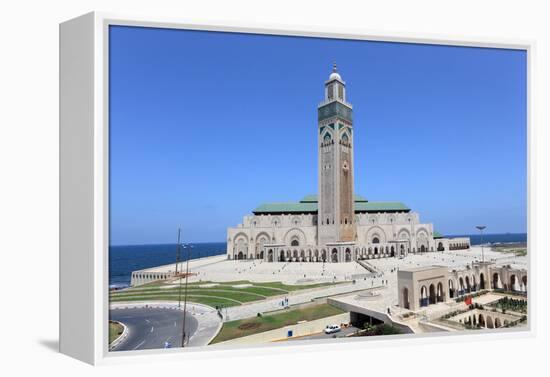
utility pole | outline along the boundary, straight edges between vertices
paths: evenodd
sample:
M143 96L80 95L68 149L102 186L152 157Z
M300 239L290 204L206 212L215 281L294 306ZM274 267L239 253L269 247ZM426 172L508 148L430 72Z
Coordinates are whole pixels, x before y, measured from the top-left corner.
M180 240L181 228L178 228L178 233L176 249L176 258L175 273L177 277L178 271L178 267L180 260Z
M177 278L178 276L178 266L180 262L181 254L181 247L180 240L181 228L178 228L177 249L176 265L175 272ZM178 301L178 310L181 306L181 276L179 276L179 285L178 294L179 292Z
M480 225L475 227L480 231L481 236L481 240L482 256L482 262L485 262L484 257L483 237L483 230L487 227L483 225Z
M187 292L188 290L188 283L189 267L190 253L192 246L188 244L185 246L187 249L187 259L186 263L185 284L184 306L182 333L182 347L186 346L185 345L186 331L185 332L186 316ZM180 285L181 283L181 278L180 280Z

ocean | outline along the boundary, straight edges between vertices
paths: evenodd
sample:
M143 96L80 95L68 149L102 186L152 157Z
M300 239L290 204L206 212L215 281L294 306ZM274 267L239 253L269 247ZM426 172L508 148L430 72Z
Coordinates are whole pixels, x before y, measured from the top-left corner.
M129 285L132 271L164 265L176 262L176 244L148 244L146 245L118 245L109 247L109 283L110 287L125 287ZM217 243L191 243L192 247L191 252L190 259L195 259L210 256L226 254L226 242L219 242ZM181 256L182 261L187 260L187 251L182 249Z
M176 253L176 244L148 244L146 245L126 245L110 246L109 251L109 283L110 287L125 287L129 285L132 271L173 263L175 263ZM219 242L217 243L198 243L190 244L193 246L190 259L194 259L208 256L221 255L226 253L226 242ZM492 243L498 243L527 242L527 233L507 233L505 234L484 234L483 239L483 244ZM481 238L479 234L472 234L470 235L449 235L449 237L470 237L472 246L481 244ZM187 252L182 252L182 260L187 260Z
M527 233L506 233L504 234L483 234L483 244L504 243L527 243ZM481 237L479 233L476 234L462 235L449 235L446 237L470 237L470 241L471 245L481 245Z

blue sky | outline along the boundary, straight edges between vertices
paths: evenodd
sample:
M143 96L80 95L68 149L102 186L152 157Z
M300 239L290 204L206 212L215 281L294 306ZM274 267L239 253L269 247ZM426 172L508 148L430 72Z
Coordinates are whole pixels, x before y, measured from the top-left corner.
M323 85L335 60L347 85L348 101L354 105L355 192L372 201L402 201L420 214L422 221L431 222L443 234L473 234L475 224L486 224L488 233L526 232L526 52L511 50L221 33L130 27L111 27L110 42L110 244L173 243L179 225L186 242L224 241L227 227L236 225L260 203L272 201L294 201L317 191L317 104L323 100Z

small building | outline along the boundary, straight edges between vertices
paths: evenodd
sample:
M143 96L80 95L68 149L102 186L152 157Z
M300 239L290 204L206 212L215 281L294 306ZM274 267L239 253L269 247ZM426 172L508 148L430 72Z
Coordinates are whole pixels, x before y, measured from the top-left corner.
M507 265L503 266L496 266L490 262L474 262L459 270L455 269L451 270L444 266L430 266L398 270L398 303L400 307L414 311L418 311L424 307L451 299L455 299L482 290L502 290L522 294L527 294L527 270Z
M398 290L399 294L398 301L400 307L414 311L418 311L422 307L446 301L449 296L447 281L449 272L447 267L443 266L428 266L399 270L398 273Z

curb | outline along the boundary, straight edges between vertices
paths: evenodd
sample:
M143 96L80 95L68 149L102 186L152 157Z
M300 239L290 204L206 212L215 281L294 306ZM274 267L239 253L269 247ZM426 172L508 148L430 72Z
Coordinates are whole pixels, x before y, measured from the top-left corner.
M126 339L129 333L128 327L123 323L118 321L112 321L110 322L115 322L123 326L123 330L122 334L118 337L110 344L109 343L108 350L110 351L117 347L122 341Z

